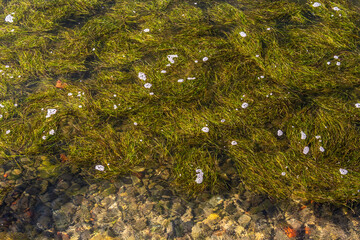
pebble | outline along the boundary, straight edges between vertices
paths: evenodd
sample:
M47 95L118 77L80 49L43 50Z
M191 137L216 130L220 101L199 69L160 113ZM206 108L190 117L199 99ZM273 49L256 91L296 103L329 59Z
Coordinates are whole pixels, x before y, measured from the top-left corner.
M239 225L245 228L247 227L251 220L251 217L249 215L245 214L241 216L238 220Z
M172 177L169 170L163 170L164 174L154 175L155 170L139 169L144 175L140 178L136 176L127 176L111 180L85 180L80 176L66 169L59 173L57 177L50 175L42 179L38 179L32 175L17 169L13 162L1 168L20 174L19 185L5 178L0 181L1 186L13 186L12 190L6 195L1 203L0 224L0 239L5 239L12 234L17 233L25 239L70 239L74 240L119 239L235 239L265 239L272 234L275 239L288 239L282 227L284 223L290 226L299 232L306 226L310 228L313 239L328 239L327 236L331 236L335 239L354 239L359 237L360 232L355 214L339 211L340 207L329 207L324 204L309 204L304 208L300 208L305 203L293 202L276 202L267 198L241 189L222 194L212 195L202 195L190 201L186 201L175 193L172 188L163 183ZM21 160L25 169L31 169L36 172L36 168L53 167L46 157L41 157L35 165L27 157ZM354 207L354 211L359 215L360 207ZM335 217L338 224L333 224Z

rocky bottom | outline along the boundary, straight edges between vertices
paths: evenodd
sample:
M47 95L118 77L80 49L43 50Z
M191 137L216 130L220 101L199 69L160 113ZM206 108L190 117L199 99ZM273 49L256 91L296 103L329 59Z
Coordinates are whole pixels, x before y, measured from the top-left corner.
M128 240L151 239L272 239L280 240L284 239L360 239L359 215L360 211L359 206L355 206L351 209L343 207L337 207L327 204L291 202L287 201L276 202L264 196L256 195L244 190L235 191L221 195L204 195L195 200L187 201L175 195L159 174L155 174L155 170L148 170L142 174L137 174L110 181L102 180L85 181L79 173L72 174L70 170L55 179L34 178L30 169L14 172L14 169L8 170L4 166L0 169L5 177L1 177L0 186L4 189L11 185L17 186L5 194L0 207L0 239L59 239L83 240L124 239ZM12 177L21 175L22 178Z

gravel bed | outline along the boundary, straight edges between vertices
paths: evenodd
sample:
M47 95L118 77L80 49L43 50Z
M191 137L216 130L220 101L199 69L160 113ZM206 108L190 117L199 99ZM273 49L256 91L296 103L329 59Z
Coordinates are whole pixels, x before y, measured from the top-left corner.
M57 239L61 240L116 239L136 240L141 239L272 239L280 240L291 239L360 239L359 217L360 209L358 205L352 208L336 207L329 204L305 203L298 201L275 201L265 196L257 195L245 190L236 190L220 195L203 194L195 200L188 201L175 194L166 183L167 174L160 174L155 170L147 170L140 173L123 177L109 181L105 180L85 180L80 174L69 169L57 177L44 174L42 178L35 177L42 165L40 157L40 163L18 169L13 162L0 167L1 178L0 185L3 190L11 186L15 186L4 195L0 207L0 239ZM22 167L32 162L24 157Z

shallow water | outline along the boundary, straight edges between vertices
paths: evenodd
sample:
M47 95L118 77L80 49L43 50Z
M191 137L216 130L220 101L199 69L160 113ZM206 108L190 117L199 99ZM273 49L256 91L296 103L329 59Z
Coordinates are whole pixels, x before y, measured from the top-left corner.
M0 10L2 22L1 49L0 123L1 131L0 160L0 239L320 239L359 239L359 197L357 145L358 139L356 125L359 120L358 106L360 98L356 81L358 60L349 39L355 39L360 19L348 19L360 5L358 1L320 2L320 7L309 1L236 1L129 1L124 8L121 1L70 2L65 0L55 6L53 1L3 1ZM321 52L315 55L317 44L297 42L304 45L304 58L292 59L281 49L297 34L301 36L303 29L330 21L329 14L341 14L333 18L344 19L344 42L336 42L334 52ZM254 5L269 4L265 23L260 21L264 16L247 16L248 10L256 13ZM334 105L343 107L348 122L344 123L326 112L335 109ZM327 162L318 165L332 167L319 169L314 163L325 161L322 155L344 146L343 153L336 150ZM263 109L255 103L269 98L274 103ZM292 71L304 77L302 85L297 78L286 81ZM317 115L309 128L301 117ZM310 70L315 76L326 76L323 82L307 78ZM263 116L272 108L280 116L276 118ZM305 185L316 182L310 172L318 172L319 179L314 187ZM318 46L331 51L330 41L322 43ZM257 33L259 26L264 26L269 35ZM337 75L343 83L326 79ZM264 159L272 159L274 167L268 166ZM182 10L186 11L186 21L179 17ZM250 168L255 172L251 180L247 172ZM246 124L262 119L255 127ZM218 8L219 14L213 9L220 3L227 4ZM318 39L328 39L334 37L323 34ZM175 41L183 42L187 47L176 46ZM330 133L338 134L339 140L329 137ZM303 160L303 155L309 156L309 164ZM192 193L192 198L187 198L183 192ZM340 6L341 11L330 10L335 6ZM354 141L354 146L349 144L346 137ZM293 121L291 114L301 116ZM291 32L290 25L300 31ZM250 82L245 88L240 82ZM287 155L292 148L296 154ZM170 21L174 28L166 28ZM263 186L255 190L257 182ZM230 110L219 110L223 105ZM250 45L247 39L256 39ZM325 121L334 117L334 123ZM224 130L224 136L215 134ZM321 99L333 94L333 98Z
M352 208L336 207L330 204L320 204L312 202L286 201L277 201L264 195L258 195L243 189L234 189L228 193L212 195L204 194L190 201L183 199L165 182L166 174L160 173L156 170L148 170L139 175L130 175L109 181L92 179L85 180L79 173L73 173L69 169L55 178L33 178L27 179L29 172L25 172L22 179L18 179L17 187L8 193L1 206L2 217L1 221L2 239L21 239L290 239L357 239L359 235L358 220L360 209L358 205ZM10 184L11 180L4 180L1 184Z

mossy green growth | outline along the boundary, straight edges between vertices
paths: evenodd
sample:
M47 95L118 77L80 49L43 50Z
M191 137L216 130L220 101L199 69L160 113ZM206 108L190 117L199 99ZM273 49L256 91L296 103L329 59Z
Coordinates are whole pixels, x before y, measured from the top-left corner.
M14 233L0 232L0 239L7 240L27 240L29 239L27 235L23 233Z
M40 165L39 166L37 169L38 170L37 172L38 176L45 179L51 177L57 176L58 172L59 172L58 170L60 167L60 163L57 164L51 163L49 158L44 156L42 156Z
M72 1L13 0L0 3L0 20L12 14L13 22L1 21L0 72L0 155L3 161L9 161L16 156L42 155L62 160L63 164L79 167L85 172L98 178L111 178L131 173L136 167L172 169L168 183L189 196L194 197L205 191L216 193L226 189L231 179L239 179L247 188L279 198L300 198L346 205L360 199L360 70L359 5L343 0L334 1L322 0L319 8L307 1L283 0L274 2L269 0L193 1L161 0L110 0ZM223 175L229 163L239 171L231 176ZM203 171L203 182L196 183L196 169ZM104 165L105 171L96 170L95 165ZM56 113L47 117L49 109L56 109ZM68 85L55 87L57 80ZM171 63L169 55L176 55ZM307 135L302 139L302 132Z

